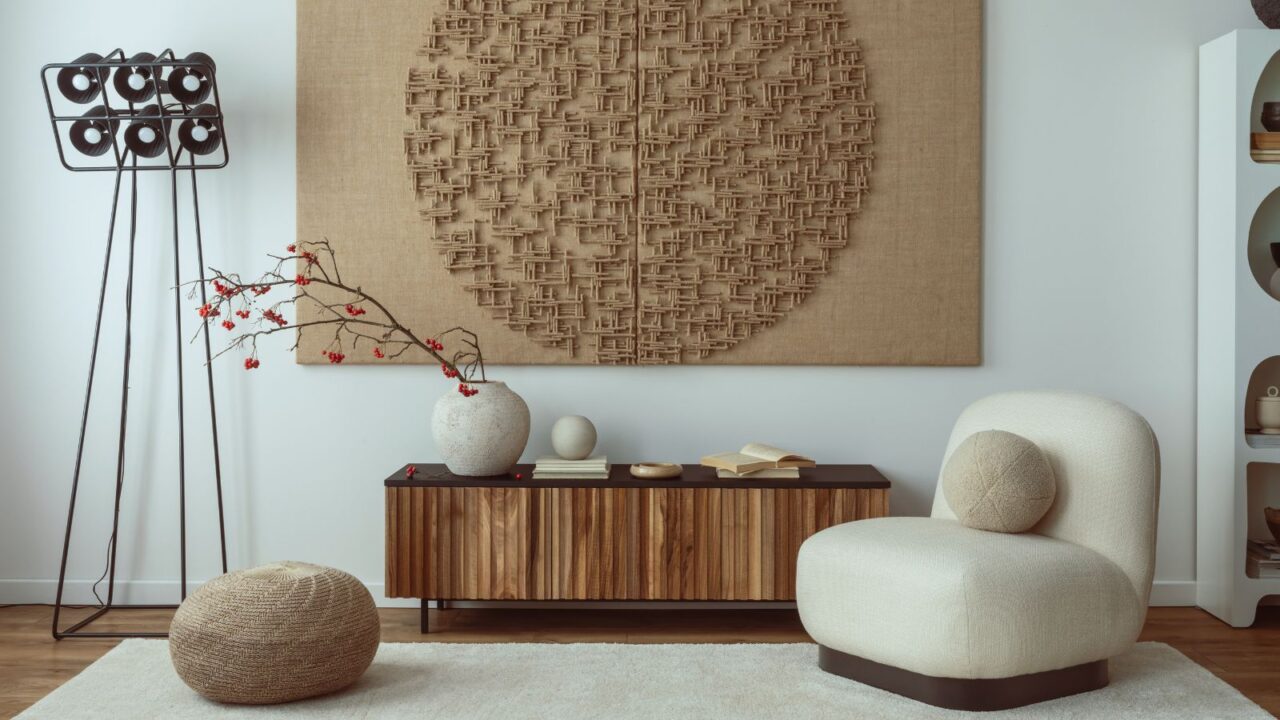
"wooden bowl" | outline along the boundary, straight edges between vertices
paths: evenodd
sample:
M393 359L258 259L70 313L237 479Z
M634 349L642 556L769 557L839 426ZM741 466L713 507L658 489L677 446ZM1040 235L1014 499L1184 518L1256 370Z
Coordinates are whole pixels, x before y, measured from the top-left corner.
M1276 508L1268 507L1264 509L1264 514L1268 527L1277 543L1280 543L1280 509Z
M671 479L679 477L682 472L681 464L665 463L637 463L630 466L630 472L633 477L650 480Z

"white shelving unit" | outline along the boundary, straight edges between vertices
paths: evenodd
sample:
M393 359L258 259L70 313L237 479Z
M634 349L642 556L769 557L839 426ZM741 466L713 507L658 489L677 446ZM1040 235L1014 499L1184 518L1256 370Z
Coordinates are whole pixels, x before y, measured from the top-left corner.
M1199 158L1197 451L1197 604L1234 627L1252 625L1258 602L1267 595L1280 595L1280 579L1258 579L1246 575L1246 540L1269 537L1261 521L1262 505L1280 496L1280 448L1251 447L1246 431L1254 421L1253 399L1270 385L1280 385L1280 359L1266 361L1280 354L1280 301L1265 288L1276 267L1268 244L1280 241L1280 163L1257 163L1250 157L1251 132L1262 131L1259 119L1262 101L1280 100L1280 31L1240 29L1204 45L1200 48L1199 115Z

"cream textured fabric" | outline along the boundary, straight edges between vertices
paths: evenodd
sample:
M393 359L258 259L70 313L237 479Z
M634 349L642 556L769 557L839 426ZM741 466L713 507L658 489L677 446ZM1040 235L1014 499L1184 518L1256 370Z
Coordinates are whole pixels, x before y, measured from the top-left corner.
M283 562L231 573L211 580L189 596L178 609L171 624L169 646L175 671L193 690L214 701L244 704L280 703L334 692L355 682L368 667L376 653L380 637L380 620L372 597L360 581L345 572L305 563Z
M1171 718L1266 720L1271 716L1221 680L1167 645L1143 642L1111 663L1111 684L1102 690L995 713L966 713L936 708L820 671L814 662L816 652L812 644L633 644L410 643L382 645L370 670L349 691L283 705L248 707L217 705L191 693L171 670L163 640L127 640L20 716L20 720L142 719L181 720L401 720L778 720L960 720L1167 720Z
M1072 666L1116 655L1135 641L1146 613L1121 570L1101 555L1078 545L1037 535L995 533L968 528L954 521L923 518L884 518L843 524L818 533L803 543L797 571L797 599L804 627L820 644L860 657L931 676L967 678L999 678Z
M993 395L976 402L964 411L954 427L943 464L966 437L981 430L1000 429L1018 434L1034 442L1048 458L1056 477L1056 496L1052 508L1031 531L1089 547L1113 561L1128 575L1144 606L1149 598L1154 569L1156 529L1159 494L1159 453L1156 437L1144 418L1120 403L1090 395L1058 392L1022 392ZM940 487L935 494L932 517L955 518Z
M962 524L972 528L999 532L1016 533L1028 530L1042 518L1053 502L1055 491L1055 481L1051 466L1034 443L1016 434L998 430L986 430L971 435L960 444L945 465L940 482L948 502Z
M980 400L963 413L952 434L947 459L964 439L981 430L999 429L1025 436L1044 452L1054 471L1058 490L1052 508L1029 534L991 533L959 526L939 487L932 518L885 518L835 526L810 537L801 547L797 571L797 602L805 627L819 644L922 674L964 678L1009 677L1109 658L1133 644L1141 628L1152 580L1159 481L1158 447L1147 422L1123 405L1096 397L1062 393L1009 393Z

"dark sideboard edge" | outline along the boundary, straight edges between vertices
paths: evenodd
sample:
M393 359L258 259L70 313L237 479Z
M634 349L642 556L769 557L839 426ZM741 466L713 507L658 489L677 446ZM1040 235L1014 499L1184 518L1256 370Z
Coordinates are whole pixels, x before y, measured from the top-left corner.
M657 488L786 489L888 489L892 484L874 466L865 464L824 465L811 469L802 469L800 479L719 479L713 469L695 465L685 465L684 473L680 478L668 480L636 479L629 474L630 463L613 465L609 480L532 480L534 465L517 465L509 475L490 477L455 476L438 463L414 464L418 471L412 479L405 478L408 463L384 480L385 487L492 487L557 488ZM520 473L523 477L517 480L514 473Z

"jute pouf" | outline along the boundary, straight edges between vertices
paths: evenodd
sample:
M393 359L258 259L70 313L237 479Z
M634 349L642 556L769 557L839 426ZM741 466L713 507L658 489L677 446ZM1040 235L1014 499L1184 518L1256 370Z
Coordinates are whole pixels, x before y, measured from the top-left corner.
M171 622L169 646L174 667L183 681L202 696L220 702L244 704L269 704L287 702L334 692L353 684L369 666L379 646L380 622L372 596L355 577L334 569L298 562L281 562L227 574L210 581L183 601Z

